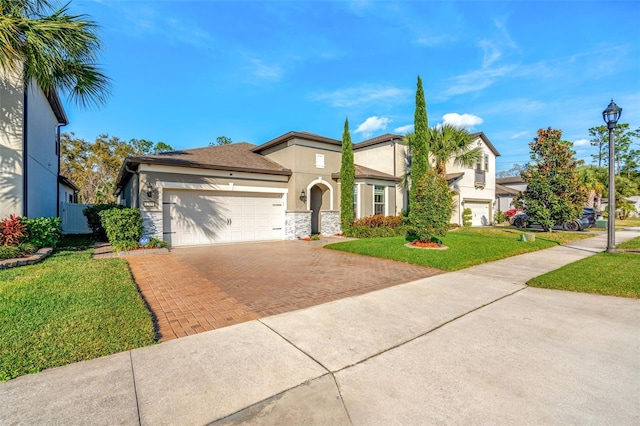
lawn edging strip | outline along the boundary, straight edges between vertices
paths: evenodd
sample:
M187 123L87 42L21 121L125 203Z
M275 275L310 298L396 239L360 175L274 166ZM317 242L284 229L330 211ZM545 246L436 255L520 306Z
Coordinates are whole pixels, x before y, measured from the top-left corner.
M0 262L0 269L5 269L22 266L35 264L40 262L49 256L53 252L52 248L47 247L40 249L35 253L27 257L10 259L2 260Z

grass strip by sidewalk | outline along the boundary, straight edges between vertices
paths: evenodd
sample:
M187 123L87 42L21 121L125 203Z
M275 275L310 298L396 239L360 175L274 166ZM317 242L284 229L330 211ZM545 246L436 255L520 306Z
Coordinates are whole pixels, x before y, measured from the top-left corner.
M589 293L612 296L640 299L640 254L622 252L614 254L603 252L570 264L535 278L528 282L529 286L542 288ZM620 245L617 248L630 249L640 249L640 236Z
M78 251L63 248L39 264L0 271L0 322L2 329L0 336L0 380L7 380L48 368L103 356L155 343L152 318L137 288L125 259L109 259L95 260L91 258L92 249Z
M449 246L448 250L427 250L404 247L408 240L403 237L369 238L332 244L325 246L326 248L398 261L450 271L458 270L482 263L497 260L586 238L593 237L590 233L544 232L526 231L535 233L537 239L533 242L520 241L521 230L510 228L487 228L460 228L447 234L442 240L444 245Z

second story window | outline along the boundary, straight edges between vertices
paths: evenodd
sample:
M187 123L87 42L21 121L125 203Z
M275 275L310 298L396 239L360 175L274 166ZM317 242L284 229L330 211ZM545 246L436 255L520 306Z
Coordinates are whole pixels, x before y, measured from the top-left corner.
M325 162L324 155L322 154L316 154L316 168L325 168Z
M485 154L484 157L484 171L487 172L489 171L489 155Z

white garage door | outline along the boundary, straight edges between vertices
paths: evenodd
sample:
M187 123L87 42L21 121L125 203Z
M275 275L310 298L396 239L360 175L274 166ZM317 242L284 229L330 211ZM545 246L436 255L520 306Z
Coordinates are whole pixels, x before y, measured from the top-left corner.
M164 190L163 197L163 229L164 239L174 247L180 246L201 245L220 243L276 240L284 238L284 208L282 194L245 193L210 191Z
M472 213L472 226L484 226L489 225L489 203L472 202L466 201L463 207L471 209Z

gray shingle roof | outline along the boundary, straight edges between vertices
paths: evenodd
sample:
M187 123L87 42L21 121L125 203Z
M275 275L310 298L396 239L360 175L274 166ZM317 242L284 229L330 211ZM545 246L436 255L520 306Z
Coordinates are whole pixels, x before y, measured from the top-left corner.
M355 150L382 143L387 143L393 141L401 141L403 138L403 136L391 133L387 133L382 135L354 144L353 149Z
M225 145L175 151L158 154L126 158L129 163L147 163L209 169L215 169L241 171L260 172L270 174L277 174L290 175L291 171L274 161L253 152L255 145L244 142Z
M374 179L398 182L402 179L392 175L360 165L354 164L355 171L355 175L356 179ZM339 179L340 173L336 172L332 174L332 179Z

